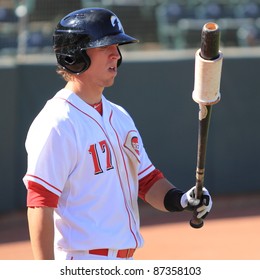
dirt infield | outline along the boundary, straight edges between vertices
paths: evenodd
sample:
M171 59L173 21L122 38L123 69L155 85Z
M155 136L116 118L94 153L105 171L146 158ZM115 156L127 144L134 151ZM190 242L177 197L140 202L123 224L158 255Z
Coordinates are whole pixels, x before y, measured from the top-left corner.
M153 209L149 205L140 204L140 212L142 224L141 229L145 242L144 247L138 250L135 255L135 260L196 260L200 259L205 260L260 260L260 244L259 240L260 232L260 193L255 195L230 197L219 197L214 200L214 205L212 211L208 217L203 228L199 229L194 229L189 226L189 221L191 214L187 212L179 213L163 213ZM7 215L0 215L0 260L29 260L33 259L30 246L25 210L18 213L11 213Z

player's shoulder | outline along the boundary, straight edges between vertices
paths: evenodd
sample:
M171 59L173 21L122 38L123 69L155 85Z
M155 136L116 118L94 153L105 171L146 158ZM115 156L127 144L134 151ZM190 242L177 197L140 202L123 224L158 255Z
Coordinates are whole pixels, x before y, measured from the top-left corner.
M63 100L61 98L57 98L57 94L55 96L47 101L41 110L35 118L33 122L34 125L35 123L38 127L39 126L44 123L45 126L58 126L63 123L63 124L69 121L69 107L67 103Z

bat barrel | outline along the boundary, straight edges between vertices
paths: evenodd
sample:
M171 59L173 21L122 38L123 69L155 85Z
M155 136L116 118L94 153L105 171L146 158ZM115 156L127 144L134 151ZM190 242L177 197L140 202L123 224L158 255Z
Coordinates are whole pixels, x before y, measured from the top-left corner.
M212 22L209 22L204 25L202 30L201 37L201 49L200 54L203 59L208 60L213 60L218 58L219 56L219 48L220 36L220 32L219 28L217 24Z

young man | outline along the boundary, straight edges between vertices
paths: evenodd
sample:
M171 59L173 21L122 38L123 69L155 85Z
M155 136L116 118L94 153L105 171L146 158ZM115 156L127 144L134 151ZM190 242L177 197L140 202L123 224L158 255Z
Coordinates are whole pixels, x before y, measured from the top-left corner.
M90 8L76 11L64 17L59 23L54 34L54 48L58 64L58 72L67 82L66 86L62 89L47 103L31 125L26 140L26 147L28 155L28 168L23 180L28 190L27 200L29 229L33 253L36 259L132 259L135 250L143 245L140 229L138 206L138 196L154 207L162 211L197 210L198 217L205 217L211 209L212 201L208 191L204 188L201 201L194 198L194 187L186 193L174 187L151 162L145 151L141 138L130 115L121 107L108 101L103 95L104 89L113 85L118 68L122 61L119 45L138 42L135 38L126 35L118 17L109 10L101 8Z

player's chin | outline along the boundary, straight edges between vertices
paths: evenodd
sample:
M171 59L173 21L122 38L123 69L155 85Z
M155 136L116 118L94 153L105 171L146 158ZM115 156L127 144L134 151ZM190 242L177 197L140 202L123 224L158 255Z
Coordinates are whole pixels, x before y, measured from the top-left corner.
M109 87L113 86L115 79L113 78L114 79L110 79L106 81L104 87Z

